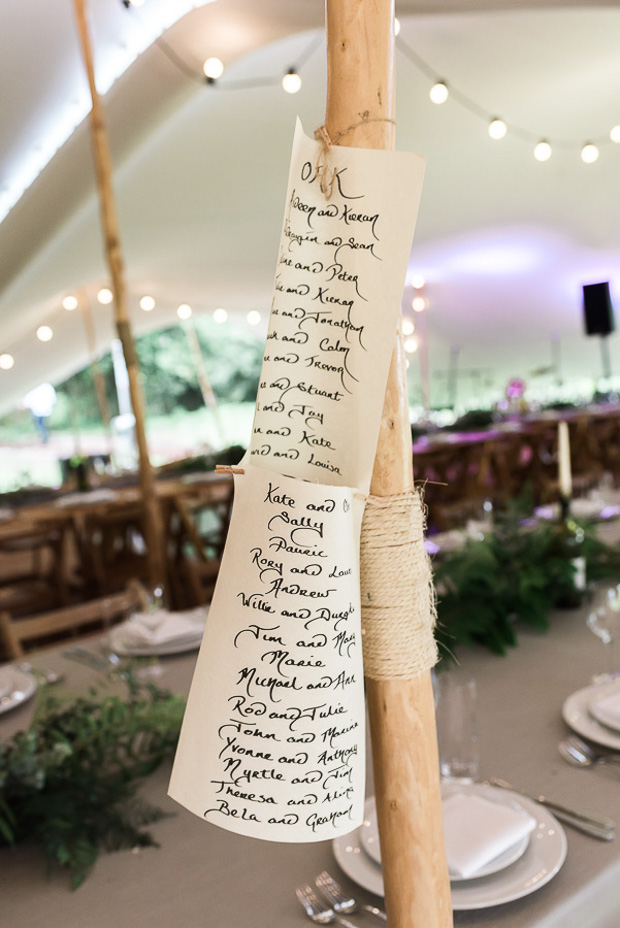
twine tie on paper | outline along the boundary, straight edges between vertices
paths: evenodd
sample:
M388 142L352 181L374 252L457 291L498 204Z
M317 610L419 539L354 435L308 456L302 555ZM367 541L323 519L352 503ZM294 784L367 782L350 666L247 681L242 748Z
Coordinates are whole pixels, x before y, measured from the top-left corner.
M375 680L410 679L431 668L437 662L437 647L433 635L436 618L436 611L430 560L424 545L424 509L419 492L413 489L393 496L368 498L363 520L360 547L361 574L362 634L365 677Z
M327 200L331 199L337 175L337 170L330 170L327 165L329 153L333 145L337 145L350 134L360 127L369 123L380 122L388 122L395 125L395 120L386 118L371 118L368 110L359 114L361 119L344 130L338 132L332 140L325 125L320 126L314 133L315 139L321 143L321 148L318 155L315 173L319 178L320 189Z

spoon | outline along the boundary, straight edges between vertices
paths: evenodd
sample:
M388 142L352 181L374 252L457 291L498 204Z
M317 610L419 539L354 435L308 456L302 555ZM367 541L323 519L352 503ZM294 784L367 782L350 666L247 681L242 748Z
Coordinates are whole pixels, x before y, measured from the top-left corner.
M598 764L615 763L620 763L620 754L598 750L576 736L571 736L558 744L558 749L562 757L569 763L577 767L586 767Z

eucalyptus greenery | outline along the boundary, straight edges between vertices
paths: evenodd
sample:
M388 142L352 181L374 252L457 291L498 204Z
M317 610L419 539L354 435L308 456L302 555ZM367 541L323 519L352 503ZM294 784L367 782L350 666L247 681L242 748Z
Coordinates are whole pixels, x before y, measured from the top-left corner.
M524 520L518 511L511 511L497 517L494 531L480 540L468 540L464 548L441 559L434 570L438 614L437 637L442 658L452 659L459 645L483 645L495 654L504 655L508 648L517 644L518 627L520 622L543 632L549 629L549 615L557 598L559 590L572 580L574 569L569 562L556 555L554 545L554 524ZM585 534L583 553L585 558L588 583L605 578L620 580L620 546L610 546L600 540L591 526L580 522Z
M185 701L153 685L139 683L132 671L123 673L128 692L121 695L102 692L102 688L92 688L86 697L66 703L44 691L31 727L0 744L0 839L10 844L32 840L39 845L50 862L54 861L71 871L73 889L83 882L101 851L157 844L144 826L162 818L161 810L144 802L136 794L140 780L151 773L175 750Z

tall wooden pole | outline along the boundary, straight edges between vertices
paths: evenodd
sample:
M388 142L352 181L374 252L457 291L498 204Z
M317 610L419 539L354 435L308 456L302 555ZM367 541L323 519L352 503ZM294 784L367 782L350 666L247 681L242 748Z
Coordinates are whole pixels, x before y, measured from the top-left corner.
M116 328L122 347L128 374L131 403L135 421L135 433L139 456L139 473L143 504L145 537L150 565L150 580L153 586L161 584L165 576L165 558L161 516L155 492L154 476L149 457L145 430L143 397L139 377L139 366L127 310L123 262L112 182L112 169L109 147L100 100L95 81L93 57L85 10L85 0L73 0L79 36L91 94L92 106L90 115L92 140L105 249L114 299Z
M439 773L433 698L430 672L423 672L410 681L367 681L376 795L387 912L390 928L446 928L452 924L450 888L443 843ZM327 0L328 81L326 127L332 141L340 138L346 146L380 149L394 148L393 0ZM372 495L385 497L403 492L413 486L411 442L407 399L405 358L399 331L391 363L371 490Z

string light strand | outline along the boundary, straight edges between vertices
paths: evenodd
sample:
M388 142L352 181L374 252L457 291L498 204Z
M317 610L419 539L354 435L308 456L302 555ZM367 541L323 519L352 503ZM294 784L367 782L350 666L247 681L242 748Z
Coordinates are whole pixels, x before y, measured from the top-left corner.
M396 49L427 78L434 84L441 83L446 83L449 88L449 96L462 106L473 114L485 120L487 125L500 119L496 111L490 111L461 91L456 89L424 59L399 35L396 39ZM582 139L564 139L547 136L543 133L537 133L513 124L502 118L501 120L506 126L508 133L529 143L537 143L544 139L554 148L565 150L583 150L586 145L593 145L599 147L614 142L610 136L592 137L586 141Z

